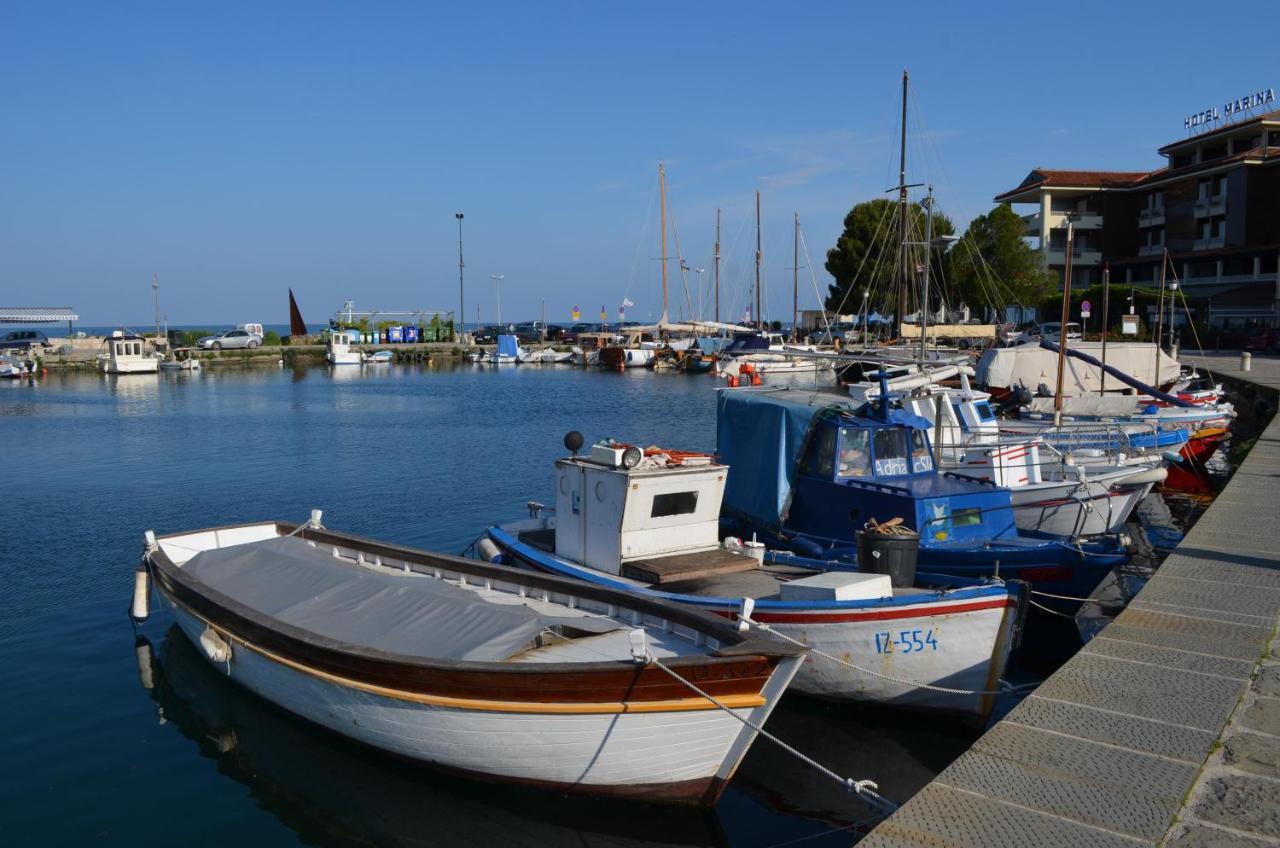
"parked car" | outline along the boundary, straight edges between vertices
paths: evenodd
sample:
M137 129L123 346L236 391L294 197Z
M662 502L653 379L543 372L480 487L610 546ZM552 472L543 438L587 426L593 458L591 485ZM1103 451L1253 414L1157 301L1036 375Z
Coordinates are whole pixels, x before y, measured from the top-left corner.
M830 325L829 329L825 326L811 337L811 341L815 344L822 344L827 345L832 344L838 338L842 343L860 338L861 332L853 322L838 322Z
M476 329L472 334L473 339L475 344L496 344L498 335L508 333L508 328L496 325L488 325Z
M233 329L214 335L200 338L197 342L198 347L205 350L256 348L262 344L262 337L242 329Z
M1250 336L1244 344L1244 350L1266 353L1280 353L1280 335L1275 328L1264 328L1260 334Z
M521 344L536 344L542 342L544 338L545 325L538 321L532 321L530 322L523 322L515 325L513 333L517 338Z
M40 346L46 349L53 347L43 332L22 330L17 330L6 333L0 339L0 349L17 349L28 350L34 346Z
M1027 331L1026 336L1037 336L1043 339L1054 341L1058 339L1061 333L1061 322L1044 322L1033 326ZM1080 324L1073 322L1068 322L1066 335L1067 341L1079 340L1083 338Z

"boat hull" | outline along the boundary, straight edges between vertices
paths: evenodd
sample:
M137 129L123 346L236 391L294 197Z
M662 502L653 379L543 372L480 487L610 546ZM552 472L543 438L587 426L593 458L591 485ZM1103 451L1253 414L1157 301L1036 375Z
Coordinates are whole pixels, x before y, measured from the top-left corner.
M161 547L147 552L148 572L183 633L214 668L257 695L298 716L363 744L438 768L488 780L534 786L557 791L690 805L713 805L799 667L803 653L773 640L744 637L740 651L691 660L675 657L666 672L651 663L612 662L562 663L553 662L407 663L398 654L353 648L275 623L188 576ZM343 547L359 540L365 556L410 555L447 570L446 560L317 530L314 539ZM178 550L199 550L233 544L225 534L255 534L261 528L250 526L185 534ZM549 602L574 585L533 576L524 591L541 591ZM694 614L668 603L670 616L654 627L686 627ZM649 620L661 605L638 599L631 621ZM603 590L583 587L581 604L597 604ZM778 653L761 656L746 644L780 645ZM493 581L498 592L502 572L462 570ZM673 673L713 694L714 702L672 677ZM704 619L705 633L738 632Z
M884 604L876 602L805 603L757 600L751 618L790 638L843 660L855 669L812 654L806 657L792 684L792 691L828 700L883 704L986 720L994 706L994 695L960 695L922 688L919 684L978 692L995 691L1006 666L1013 639L1016 600L1001 586L968 592L950 601L943 593L923 595L920 604ZM631 586L565 561L525 544L495 527L488 533L513 565L650 594L737 619L742 599L680 595Z
M1061 538L1073 538L1114 533L1122 529L1135 507L1152 489L1154 481L1134 486L1110 485L1107 481L1068 482L1011 488L1015 522L1020 530Z
M235 641L231 662L210 664L253 693L313 723L374 748L476 778L528 785L559 791L682 804L709 804L718 797L754 732L744 738L744 725L718 708L685 712L554 714L500 712L415 703L351 687ZM179 627L206 660L200 644L206 622L166 594ZM734 709L741 718L763 724L768 708Z

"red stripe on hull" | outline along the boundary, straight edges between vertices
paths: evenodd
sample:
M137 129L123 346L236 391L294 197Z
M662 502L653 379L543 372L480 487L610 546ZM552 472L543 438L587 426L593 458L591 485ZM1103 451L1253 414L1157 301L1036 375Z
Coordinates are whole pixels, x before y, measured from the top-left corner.
M864 612L797 613L754 611L751 618L766 624L835 623L891 620L1004 608L1015 606L1015 602L1007 597L988 601L979 601L943 606L933 606L922 608L872 610ZM736 621L738 613L728 610L714 610L718 614Z

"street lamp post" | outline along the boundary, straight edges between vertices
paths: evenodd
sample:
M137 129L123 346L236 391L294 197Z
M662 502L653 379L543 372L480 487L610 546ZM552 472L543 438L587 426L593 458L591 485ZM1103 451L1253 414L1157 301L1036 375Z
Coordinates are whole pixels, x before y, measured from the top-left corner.
M495 283L495 289L497 301L497 322L500 328L503 327L501 316L500 287L500 283L505 277L505 275L499 274L491 274L490 277Z
M460 306L458 316L458 325L455 329L458 342L462 344L465 340L464 326L465 318L464 278L463 243L463 225L464 213L455 213L455 217L458 221L459 285Z

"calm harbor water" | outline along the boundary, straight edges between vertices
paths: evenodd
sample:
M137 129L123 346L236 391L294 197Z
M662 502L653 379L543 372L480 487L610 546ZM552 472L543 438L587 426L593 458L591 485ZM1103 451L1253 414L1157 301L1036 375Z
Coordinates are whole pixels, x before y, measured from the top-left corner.
M693 812L574 800L462 781L378 755L311 727L236 688L202 661L161 613L135 631L126 614L133 569L142 551L142 533L275 518L302 521L317 506L329 527L419 547L459 552L489 523L521 515L527 500L550 498L551 464L565 431L692 449L713 449L715 394L708 379L643 372L620 374L553 368L486 369L448 364L437 367L210 369L195 375L52 374L38 384L0 383L8 513L0 553L0 665L7 673L0 699L6 721L0 803L8 844L485 845L848 845L874 816L869 808L762 740L756 743L722 802L713 811ZM977 731L935 719L792 699L783 702L769 729L842 775L878 780L885 796L904 801L972 743ZM140 680L139 645L153 648L149 690Z

